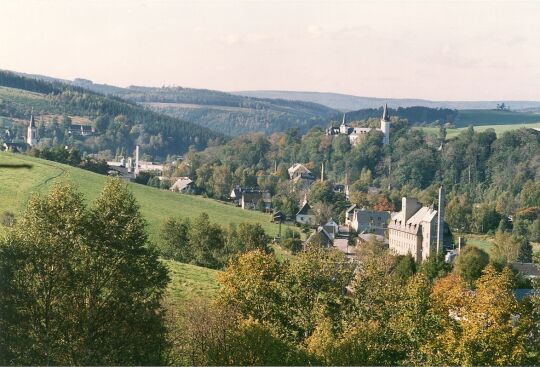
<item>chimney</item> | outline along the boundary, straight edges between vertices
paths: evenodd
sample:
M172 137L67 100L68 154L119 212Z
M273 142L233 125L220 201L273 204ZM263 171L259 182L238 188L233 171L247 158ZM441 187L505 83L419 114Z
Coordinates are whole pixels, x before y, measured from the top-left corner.
M416 199L412 198L404 197L402 199L402 211L404 215L404 221L403 225L417 212L420 207Z
M137 144L136 148L135 157L135 165L134 174L136 178L139 174L139 147Z
M443 251L443 246L444 224L444 205L445 207L444 198L444 190L442 186L439 189L439 196L438 200L439 202L437 214L438 215L437 224L437 253Z

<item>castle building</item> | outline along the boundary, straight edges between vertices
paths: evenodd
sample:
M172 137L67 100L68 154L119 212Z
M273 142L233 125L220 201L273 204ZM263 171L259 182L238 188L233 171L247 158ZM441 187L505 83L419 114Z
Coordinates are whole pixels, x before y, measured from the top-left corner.
M26 141L28 145L32 147L36 145L38 141L37 136L37 130L33 114L31 116L29 125L27 129L27 137Z
M419 263L432 255L437 254L443 251L444 210L444 192L441 186L439 193L439 210L436 210L432 207L422 207L415 198L402 197L402 211L392 214L388 227L389 235L389 248L400 255L405 255L409 254Z
M368 133L374 129L370 128L358 127L352 127L347 125L345 119L346 114L344 114L342 122L339 127L330 126L332 127L327 128L326 133L328 135L337 135L341 134L348 135L350 143L354 145L358 144ZM390 121L388 113L387 105L385 104L382 117L380 123L380 128L374 130L380 131L384 134L383 139L383 144L386 145L389 143L390 131Z

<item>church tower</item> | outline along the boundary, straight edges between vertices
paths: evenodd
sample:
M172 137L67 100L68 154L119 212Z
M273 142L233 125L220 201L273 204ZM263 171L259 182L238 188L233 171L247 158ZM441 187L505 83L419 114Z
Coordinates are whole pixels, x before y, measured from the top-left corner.
M349 130L349 127L347 126L345 121L346 113L343 114L342 124L340 126L340 134L348 134Z
M385 145L389 144L390 130L390 120L388 115L387 104L385 104L382 117L381 120L380 130L382 131L384 135L383 140L383 145Z
M37 145L37 131L33 114L32 112L29 125L27 131L27 144L32 147L36 145Z

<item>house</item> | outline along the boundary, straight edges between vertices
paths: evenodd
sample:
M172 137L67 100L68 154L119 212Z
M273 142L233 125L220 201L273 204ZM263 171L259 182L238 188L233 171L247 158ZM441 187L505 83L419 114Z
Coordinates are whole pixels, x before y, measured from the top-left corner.
M352 205L346 209L345 216L345 224L347 224L348 225L350 221L352 221L354 210L358 207L356 206L358 205L354 204Z
M242 190L238 205L244 209L255 209L257 206L260 200L262 200L264 204L265 211L271 210L271 195L268 191L256 190Z
M286 216L283 212L279 211L275 212L274 211L272 218L272 222L277 223L281 223L285 221L286 221Z
M337 184L333 183L332 186L332 190L336 193L344 193L346 188L345 185L341 184Z
M235 186L231 191L229 196L232 201L238 206L242 207L244 209L255 209L259 200L263 200L267 211L271 208L271 195L268 191L264 191L256 188L244 188L239 186Z
M108 172L110 175L114 175L119 176L123 179L128 181L132 181L138 176L140 172L154 172L163 174L164 166L165 165L139 160L139 146L136 146L135 151L134 157L128 157L127 160L123 157L118 160L112 161L108 161L107 164L110 169Z
M3 145L3 147L4 151L13 152L15 153L22 152L26 151L28 146L26 143L19 143L5 142Z
M304 164L295 163L288 169L288 173L291 180L293 180L303 174L307 174L312 176L312 172L303 165Z
M295 220L297 224L303 224L312 226L316 225L316 218L315 213L313 209L305 199L300 210L297 212Z
M70 135L79 136L91 136L95 134L95 129L92 125L87 125L71 124L69 128L68 127L68 132Z
M330 234L321 226L317 228L317 229L306 241L304 244L305 247L308 244L313 242L317 242L320 246L327 248L329 248L333 246L333 239L332 239Z
M400 255L405 255L409 254L418 262L423 261L431 255L444 251L443 242L444 221L443 216L444 207L443 196L442 187L439 191L439 201L440 213L432 207L421 206L415 198L402 198L402 211L392 214L388 227L389 233L389 247Z
M509 264L512 268L516 270L524 277L530 279L536 279L540 278L540 268L537 264L533 263L529 263L513 262L514 263L509 263Z
M183 192L181 193L192 192L194 189L194 182L188 177L179 177L175 182L170 188L170 191L177 192Z
M301 173L293 178L294 185L297 189L302 190L307 190L316 180L314 176L310 173Z
M237 186L234 188L233 188L229 196L232 201L238 206L240 205L240 201L242 192L243 189L241 187Z
M353 206L346 211L346 224L359 233L369 232L379 235L384 235L390 219L390 213L386 211L378 211L368 210L364 208L359 209Z
M384 236L371 233L363 233L365 234L360 234L357 239L357 245L361 245L368 242L373 239L383 243L388 244L388 241Z
M338 236L339 232L339 226L331 217L328 222L322 226L321 226L326 232L331 240L333 240Z

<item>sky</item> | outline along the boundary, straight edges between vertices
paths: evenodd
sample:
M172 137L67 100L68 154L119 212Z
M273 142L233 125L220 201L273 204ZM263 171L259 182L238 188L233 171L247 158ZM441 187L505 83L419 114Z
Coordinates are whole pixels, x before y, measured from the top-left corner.
M253 90L286 90L332 92L384 98L422 98L436 100L540 100L540 1L442 1L272 0L4 0L0 0L0 68L68 79L80 77L103 83L122 86L137 85L156 86L169 85L230 91Z

